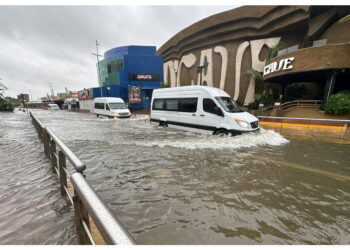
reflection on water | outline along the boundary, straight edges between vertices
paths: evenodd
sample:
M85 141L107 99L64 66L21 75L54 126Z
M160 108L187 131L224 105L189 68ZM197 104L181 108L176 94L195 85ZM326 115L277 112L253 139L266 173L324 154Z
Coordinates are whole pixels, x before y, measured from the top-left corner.
M350 146L343 145L309 142L289 141L273 131L264 130L258 135L249 134L235 137L221 137L207 136L166 128L152 127L147 118L137 118L118 120L97 118L91 114L81 114L62 111L56 112L36 111L38 117L56 133L87 165L86 175L88 180L113 212L122 222L140 244L350 244L350 186L349 182L350 174Z

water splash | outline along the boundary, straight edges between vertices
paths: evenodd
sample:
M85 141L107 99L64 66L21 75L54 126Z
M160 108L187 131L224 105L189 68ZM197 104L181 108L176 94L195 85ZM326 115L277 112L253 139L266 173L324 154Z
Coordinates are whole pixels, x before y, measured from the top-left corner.
M179 140L176 138L166 138L161 140L149 141L146 142L142 141L132 142L139 146L143 146L150 147L157 146L161 148L169 146L170 147L183 148L192 150L195 149L213 149L217 150L230 149L235 149L251 147L264 146L264 145L271 146L278 146L290 142L278 133L272 130L267 130L261 129L261 133L251 133L233 137L220 137L214 136L196 135L192 133L189 133L189 137Z

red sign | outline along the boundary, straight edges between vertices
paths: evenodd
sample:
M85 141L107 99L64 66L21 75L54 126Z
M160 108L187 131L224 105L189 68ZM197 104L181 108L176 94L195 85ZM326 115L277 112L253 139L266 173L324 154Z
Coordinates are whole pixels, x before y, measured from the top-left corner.
M140 86L135 86L129 85L128 88L129 103L132 104L140 104L142 103L141 96L141 90Z
M78 98L78 94L76 93L70 93L69 98Z

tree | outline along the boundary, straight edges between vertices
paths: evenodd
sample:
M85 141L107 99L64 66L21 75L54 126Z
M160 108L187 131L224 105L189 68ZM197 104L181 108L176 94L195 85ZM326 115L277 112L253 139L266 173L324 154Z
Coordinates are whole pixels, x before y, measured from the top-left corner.
M159 86L159 88L169 88L170 87L168 83L162 82L161 82Z
M350 21L350 15L348 15L344 17L339 20L340 23L344 23Z
M277 56L278 52L286 47L285 46L282 42L279 42L277 45L271 48L270 47L268 53L268 57L267 59L269 60Z
M246 71L246 74L249 75L258 82L259 82L263 83L264 81L262 73L253 69L250 69Z

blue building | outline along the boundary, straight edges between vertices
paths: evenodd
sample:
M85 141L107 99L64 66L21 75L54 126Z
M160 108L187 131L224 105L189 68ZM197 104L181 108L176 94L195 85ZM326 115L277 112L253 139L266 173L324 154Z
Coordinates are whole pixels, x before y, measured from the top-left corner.
M124 46L111 49L104 53L104 58L97 66L97 70L100 70L99 79L99 85L102 89L102 96L119 97L128 102L131 109L137 109L148 108L150 105L153 89L158 88L163 79L163 61L162 57L156 55L156 46ZM100 96L101 94L96 91L96 95Z

